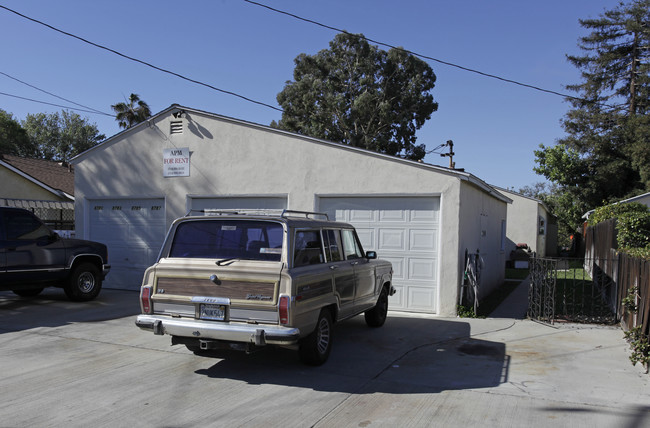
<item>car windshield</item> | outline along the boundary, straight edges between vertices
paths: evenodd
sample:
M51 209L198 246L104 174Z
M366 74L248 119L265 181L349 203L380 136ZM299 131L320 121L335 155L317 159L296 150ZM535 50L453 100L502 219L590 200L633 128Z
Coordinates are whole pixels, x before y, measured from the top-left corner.
M268 221L207 219L184 222L178 225L173 240L170 251L170 257L193 258L237 259L276 261L280 261L282 252L283 238L283 229L282 224Z

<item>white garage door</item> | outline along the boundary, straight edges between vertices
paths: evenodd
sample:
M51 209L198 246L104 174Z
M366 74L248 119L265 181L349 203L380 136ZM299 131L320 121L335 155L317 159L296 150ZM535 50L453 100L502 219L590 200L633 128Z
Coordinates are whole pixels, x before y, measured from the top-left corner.
M355 226L365 250L377 251L379 258L391 261L394 269L393 282L398 292L390 299L390 308L418 312L437 313L439 251L438 248L440 224L439 212L440 208L440 197L321 197L319 203L320 211L328 213L331 219L347 222Z
M90 210L89 239L105 243L108 247L111 270L104 283L104 287L123 289L138 290L142 281L144 270L155 262L166 234L164 200L160 199L136 199L96 200L89 201Z
M212 209L217 210L282 210L287 208L287 198L279 196L277 197L262 197L246 196L244 197L191 197L191 209L196 210Z

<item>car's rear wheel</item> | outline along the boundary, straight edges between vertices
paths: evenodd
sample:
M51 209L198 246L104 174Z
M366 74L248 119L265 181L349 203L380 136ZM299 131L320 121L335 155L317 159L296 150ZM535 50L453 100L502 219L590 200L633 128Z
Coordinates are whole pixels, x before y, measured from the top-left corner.
M73 270L68 282L64 288L65 293L68 298L73 301L90 301L97 297L101 289L101 279L98 268L94 265L90 263L82 263Z
M19 296L24 297L32 297L36 296L42 292L44 288L32 288L28 289L22 289L12 290L13 293Z
M332 347L333 331L333 325L331 313L328 309L324 308L320 313L315 330L308 336L300 341L299 352L301 361L306 364L316 366L324 364L329 356Z
M364 313L366 324L371 327L381 327L385 322L387 317L388 307L388 291L387 287L383 287L376 304L373 308Z

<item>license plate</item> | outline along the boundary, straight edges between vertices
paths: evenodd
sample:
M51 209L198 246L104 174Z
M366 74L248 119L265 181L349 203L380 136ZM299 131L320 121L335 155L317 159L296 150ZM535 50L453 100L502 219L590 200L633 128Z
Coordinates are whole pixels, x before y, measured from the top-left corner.
M213 320L224 321L226 312L226 305L206 304L200 304L200 319Z

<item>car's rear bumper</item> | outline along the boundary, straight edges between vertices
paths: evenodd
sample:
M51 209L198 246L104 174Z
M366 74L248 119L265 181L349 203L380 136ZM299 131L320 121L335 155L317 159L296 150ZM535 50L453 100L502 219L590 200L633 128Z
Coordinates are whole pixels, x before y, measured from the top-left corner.
M182 337L191 337L199 339L211 339L232 342L250 343L259 346L268 344L275 345L287 346L296 344L301 336L298 328L285 327L273 325L247 324L232 322L209 321L192 319L182 319L165 316L143 314L137 316L135 324L140 328L160 335L165 334Z

